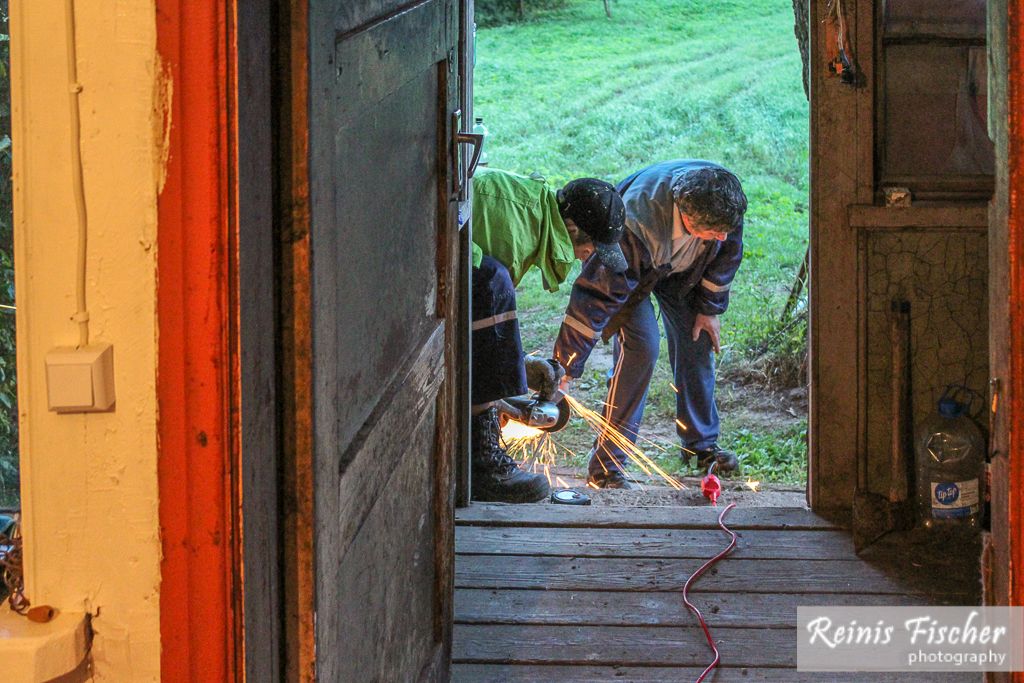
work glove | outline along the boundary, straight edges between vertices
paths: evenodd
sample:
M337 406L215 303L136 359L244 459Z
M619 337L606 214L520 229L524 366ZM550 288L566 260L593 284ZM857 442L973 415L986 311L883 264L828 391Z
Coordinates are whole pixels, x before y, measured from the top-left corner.
M539 394L541 398L547 401L553 401L559 386L559 382L565 371L555 359L544 360L533 358L526 358L525 365L528 387Z

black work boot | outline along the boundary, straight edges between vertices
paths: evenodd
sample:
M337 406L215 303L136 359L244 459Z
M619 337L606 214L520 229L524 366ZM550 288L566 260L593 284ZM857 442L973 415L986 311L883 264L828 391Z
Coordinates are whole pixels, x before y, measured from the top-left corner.
M684 461L689 465L695 458L697 468L702 472L706 472L712 463L718 463L714 473L721 474L728 474L737 471L739 464L739 460L736 454L730 451L722 449L717 444L705 449L695 450L683 449Z
M544 475L525 472L518 467L500 443L500 428L497 409L493 407L472 418L471 498L476 501L517 503L536 502L543 500L550 495L550 487Z
M631 490L637 488L624 473L614 470L610 470L605 473L593 474L589 475L587 481L588 485L600 489L618 489Z

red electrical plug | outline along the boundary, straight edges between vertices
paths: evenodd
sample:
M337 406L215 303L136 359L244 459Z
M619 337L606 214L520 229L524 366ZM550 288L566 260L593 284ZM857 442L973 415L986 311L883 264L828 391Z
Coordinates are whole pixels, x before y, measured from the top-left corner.
M712 463L707 475L701 480L701 491L704 496L710 500L713 505L717 506L717 502L722 490L722 484L718 477L712 473L714 468L717 463Z

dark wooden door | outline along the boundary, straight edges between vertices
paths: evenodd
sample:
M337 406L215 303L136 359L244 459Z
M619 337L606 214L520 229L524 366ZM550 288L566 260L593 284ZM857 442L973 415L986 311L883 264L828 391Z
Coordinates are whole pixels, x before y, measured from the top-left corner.
M292 166L282 183L293 204L284 234L284 377L288 392L284 429L287 527L294 532L285 550L287 669L291 679L333 682L447 680L451 639L453 462L456 439L455 396L460 374L455 362L458 244L453 117L458 95L458 2L454 0L296 0L289 9L290 99L281 109Z

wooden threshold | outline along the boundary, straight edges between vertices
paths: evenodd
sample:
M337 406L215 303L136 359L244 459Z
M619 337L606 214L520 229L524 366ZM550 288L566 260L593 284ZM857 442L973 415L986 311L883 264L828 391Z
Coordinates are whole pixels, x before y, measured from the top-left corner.
M722 508L708 507L668 507L559 506L546 504L522 505L492 503L488 504L474 504L456 511L456 523L460 526L519 526L585 528L631 528L718 529L718 517ZM838 525L804 508L736 508L729 514L728 525L734 530L751 529L839 529Z

